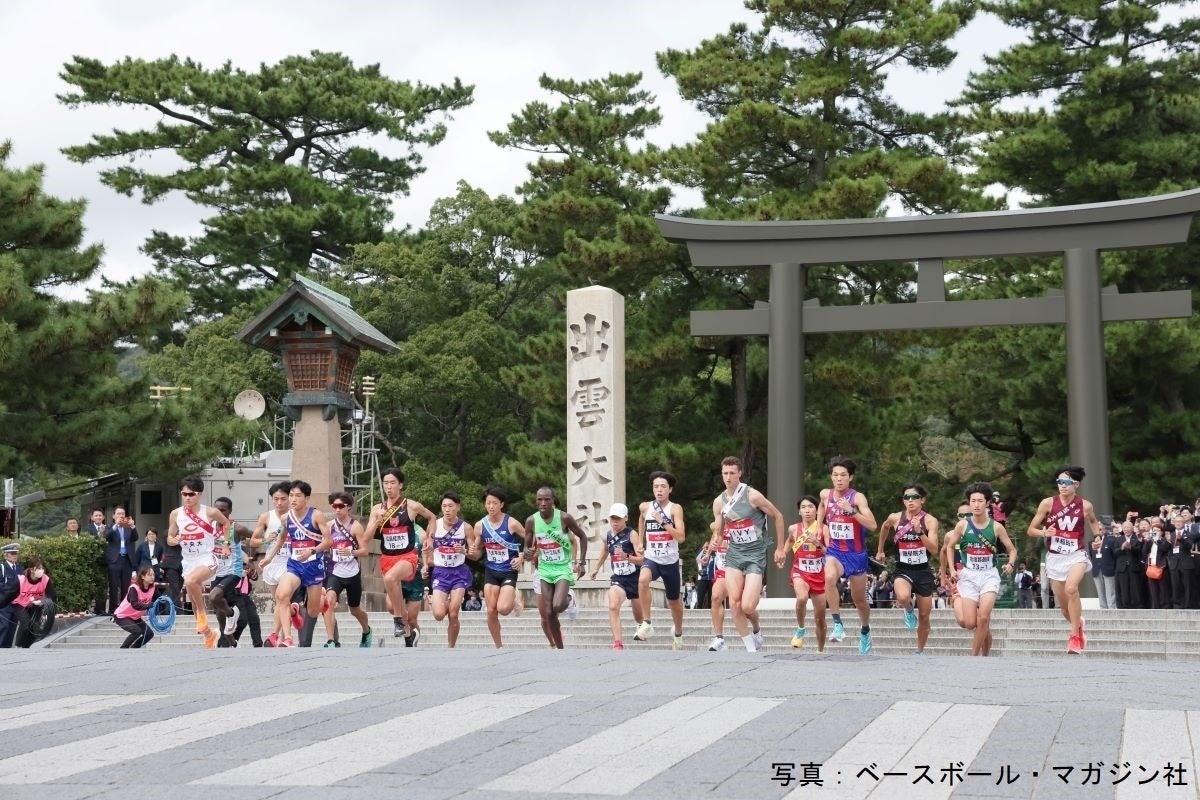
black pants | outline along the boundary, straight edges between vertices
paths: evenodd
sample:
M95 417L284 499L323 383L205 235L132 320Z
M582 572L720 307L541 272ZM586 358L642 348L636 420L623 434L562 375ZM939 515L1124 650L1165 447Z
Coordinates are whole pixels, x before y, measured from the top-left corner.
M132 569L128 561L122 561L119 565L107 565L108 589L108 602L107 613L111 614L115 612L130 584L132 575Z
M145 619L114 618L114 622L129 634L122 644L120 649L137 649L142 647L154 637L154 632L149 626Z
M700 579L695 582L697 597L695 609L711 608L712 588L712 580Z
M1123 609L1133 609L1142 607L1138 576L1133 570L1117 571L1116 575L1118 608Z
M1179 569L1171 572L1172 594L1172 606L1177 609L1192 609L1197 608L1197 601L1200 601L1200 594L1196 588L1196 569Z
M228 647L236 645L244 631L249 627L251 640L253 647L262 647L261 624L260 618L252 597L238 592L230 604L239 610L239 618L237 626L233 634L229 636L222 635L217 647ZM219 623L223 632L225 622L224 618L218 617Z
M1148 579L1149 600L1151 609L1169 609L1172 605L1172 588L1170 571L1164 569L1162 576L1159 580Z
M32 609L29 607L14 606L14 623L16 631L14 637L13 646L19 648L29 648L39 637L34 637L30 631L30 627L32 620Z

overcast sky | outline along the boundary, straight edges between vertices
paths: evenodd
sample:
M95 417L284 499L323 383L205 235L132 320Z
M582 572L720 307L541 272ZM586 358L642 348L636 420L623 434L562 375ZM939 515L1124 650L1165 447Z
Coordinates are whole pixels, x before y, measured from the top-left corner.
M176 54L215 68L227 60L246 70L315 49L345 53L357 66L378 62L387 76L435 84L459 79L475 86L474 103L451 119L446 141L424 155L426 172L415 181L410 195L395 202L396 224L421 226L434 199L451 195L460 179L493 193L511 193L523 180L527 154L502 150L486 139L487 131L500 129L526 102L542 98L536 82L540 74L586 80L613 72L643 71L646 86L657 95L665 123L651 138L659 144L683 143L704 126L704 118L676 96L673 85L655 69L655 53L668 48L689 49L739 20L754 21L738 0L455 1L415 0L385 3L335 3L312 0L209 0L203 3L130 0L0 0L0 28L7 34L0 55L0 138L13 141L9 165L46 164L46 190L55 196L87 199L87 239L106 246L105 274L117 280L148 271L151 263L137 249L152 228L180 234L198 231L203 212L179 197L150 206L116 194L98 181L99 163L79 165L68 162L58 149L87 141L92 133L144 124L131 109L90 108L71 111L55 99L68 88L58 77L63 64L76 54L111 62L127 56L152 60ZM889 88L902 105L932 110L960 91L968 71L981 67L980 57L1014 40L1014 35L993 19L981 17L955 41L961 57L952 70L937 76L895 75Z

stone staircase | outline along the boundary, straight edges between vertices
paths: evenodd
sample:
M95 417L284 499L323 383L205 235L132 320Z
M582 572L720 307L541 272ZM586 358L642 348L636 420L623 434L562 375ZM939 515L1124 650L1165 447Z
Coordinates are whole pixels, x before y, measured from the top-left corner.
M1200 611L1090 611L1086 612L1088 643L1086 655L1096 658L1170 660L1200 660ZM1067 633L1066 624L1057 610L1009 610L993 612L993 656L1038 657L1065 655ZM90 618L39 644L50 649L118 649L126 634L107 618ZM881 655L911 655L915 648L915 632L905 628L900 610L874 610L871 616L874 652ZM582 608L576 620L561 619L567 648L610 649L611 640L606 609ZM765 609L761 615L767 653L815 653L815 631L809 613L808 638L802 652L789 647L795 619L789 609ZM957 627L951 610L935 608L926 653L931 656L968 655L970 633ZM501 619L505 647L522 649L547 649L535 608L529 608L521 615ZM656 608L654 636L646 643L632 641L633 625L627 608L622 618L627 651L670 649L670 617L666 610ZM708 610L688 610L684 616L685 650L705 650L711 638L711 622ZM491 648L484 612L462 612L459 648ZM181 615L172 634L156 637L149 648L201 648L190 617ZM446 648L446 622L435 622L430 614L422 613L420 648ZM392 636L392 618L383 612L369 614L377 646L403 649L403 641ZM848 632L845 642L827 645L827 653L857 654L858 631L856 614L851 610L842 614ZM347 613L339 613L338 623L347 647L354 647L358 640L358 624ZM724 634L731 650L743 648L727 615ZM319 621L313 643L318 646L325 642L324 625ZM243 647L249 644L248 633L243 636Z

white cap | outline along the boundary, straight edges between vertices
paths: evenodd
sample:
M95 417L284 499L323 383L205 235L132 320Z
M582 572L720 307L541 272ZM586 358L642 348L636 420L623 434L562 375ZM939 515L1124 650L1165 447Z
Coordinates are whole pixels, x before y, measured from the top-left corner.
M614 503L610 508L608 514L610 518L616 517L627 518L628 516L628 510L627 506L621 503Z

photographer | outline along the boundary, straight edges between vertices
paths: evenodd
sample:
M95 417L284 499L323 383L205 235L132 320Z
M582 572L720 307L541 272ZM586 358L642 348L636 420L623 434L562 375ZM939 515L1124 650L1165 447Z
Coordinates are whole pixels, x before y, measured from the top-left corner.
M1151 609L1170 609L1172 604L1171 577L1168 565L1168 547L1162 539L1161 527L1152 528L1148 520L1143 519L1136 523L1143 543L1143 557L1146 564L1146 571L1148 594Z
M1196 586L1197 580L1195 560L1191 551L1200 539L1200 534L1195 525L1189 525L1191 517L1189 510L1185 508L1182 514L1176 513L1171 519L1171 529L1164 529L1163 539L1168 547L1167 562L1171 577L1172 607L1179 609L1189 609L1200 608L1200 593Z
M1135 535L1132 522L1127 519L1106 538L1106 543L1113 551L1115 558L1115 568L1117 591L1117 607L1121 609L1142 608L1142 602L1139 572L1141 557L1141 543Z
M1100 609L1114 609L1118 607L1117 600L1117 592L1115 555L1107 536L1095 535L1087 551L1091 562L1092 577L1096 588Z

